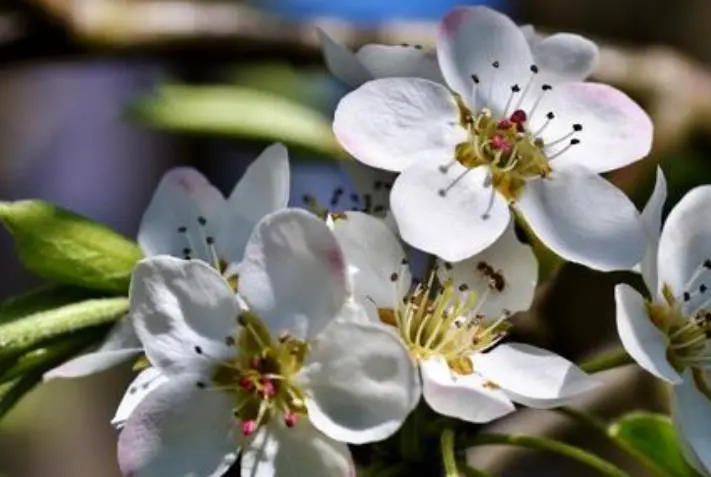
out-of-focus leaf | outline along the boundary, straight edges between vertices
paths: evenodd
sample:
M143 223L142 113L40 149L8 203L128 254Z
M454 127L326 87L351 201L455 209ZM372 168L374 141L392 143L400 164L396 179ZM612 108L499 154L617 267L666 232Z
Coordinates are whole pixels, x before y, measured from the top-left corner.
M332 134L330 121L318 112L284 97L263 91L235 86L216 86L198 87L179 85L163 85L152 96L138 100L129 105L128 112L130 118L157 128L170 131L213 135L270 141L279 141L328 156L340 156L344 154Z
M89 290L75 287L60 285L49 285L25 293L7 298L0 303L0 324L7 323L22 317L90 298L95 298L96 293Z
M128 298L124 297L95 299L74 303L57 308L36 313L0 326L0 358L12 357L29 350L34 349L53 338L86 328L102 325L115 321L126 313L128 309Z
M39 276L62 284L78 286L102 291L123 293L127 291L133 267L142 255L136 244L111 230L105 226L43 201L35 200L0 203L0 219L13 237L18 254L24 265Z
M623 443L634 453L648 464L659 469L661 475L668 475L672 477L700 477L698 473L686 462L678 441L678 437L673 425L667 416L652 413L636 412L625 416L610 426L609 431L610 435Z

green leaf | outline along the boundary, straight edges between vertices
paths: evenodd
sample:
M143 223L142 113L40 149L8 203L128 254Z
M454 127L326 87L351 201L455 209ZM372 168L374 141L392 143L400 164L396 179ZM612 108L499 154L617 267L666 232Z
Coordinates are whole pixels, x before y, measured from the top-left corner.
M624 443L628 449L649 465L658 469L661 475L668 475L672 477L701 477L686 461L680 447L676 431L668 416L643 412L635 412L625 416L610 426L609 431L610 435L619 442Z
M7 298L0 303L0 324L7 323L26 316L42 311L44 311L78 301L96 297L96 293L89 290L75 287L60 285L49 285L22 294Z
M330 121L318 112L287 98L268 92L236 86L217 86L197 87L178 85L163 85L153 96L138 100L129 106L128 113L130 118L157 128L177 132L204 134L271 141L279 141L330 156L344 156L332 133Z
M105 226L43 201L35 200L13 202L0 202L0 219L13 237L18 254L26 267L41 277L63 284L72 285L103 291L123 293L127 291L133 267L142 255L135 243L117 234Z
M12 357L38 347L50 340L85 328L92 327L114 322L128 311L128 298L124 297L117 298L105 298L88 300L63 306L55 309L39 312L0 326L0 359Z

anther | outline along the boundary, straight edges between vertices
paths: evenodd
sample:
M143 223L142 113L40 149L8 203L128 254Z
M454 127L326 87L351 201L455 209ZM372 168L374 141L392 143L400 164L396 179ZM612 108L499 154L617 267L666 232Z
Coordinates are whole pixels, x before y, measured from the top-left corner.
M181 226L177 228L178 233L186 233L187 231L187 227L183 226Z
M495 68L499 68L500 64L499 61L495 61L492 63L492 67Z
M239 382L239 386L244 390L248 392L250 392L254 390L255 386L253 380L252 380L247 377L243 377Z
M539 68L534 64L533 63L530 67L530 71L535 74L537 74L539 72Z
M196 353L201 355L203 352L202 348L199 346L195 346L194 349Z
M191 249L186 247L182 251L183 255L188 256L191 254Z
M206 388L206 384L203 382L198 381L196 384L196 386L200 389L204 389Z
M511 128L513 124L510 120L506 119L501 119L497 124L497 129L503 130L507 130Z
M699 292L701 293L705 293L707 290L707 286L705 284L701 284L699 287Z
M382 181L379 180L374 182L374 190L380 190L383 186L384 185Z
M509 141L501 135L496 135L491 138L490 143L491 148L495 150L499 150L503 152L507 152L511 150L511 145Z
M407 258L403 258L401 261L401 265L406 265L408 264L408 260Z
M351 201L353 202L357 202L359 201L359 197L358 194L354 193L353 192L350 196Z
M547 119L552 120L555 118L555 114L551 111L547 113L546 116Z
M511 86L511 89L512 93L517 93L521 91L521 90L518 84L515 84Z
M468 290L469 288L467 284L463 283L459 285L458 289L460 292L464 292Z
M703 267L707 269L711 269L711 259L706 259L703 263Z
M396 273L392 273L390 276L390 280L393 282L397 281L398 279L398 274Z
M228 346L234 346L235 344L235 338L231 336L227 336L226 338L225 336L225 344Z
M472 80L475 84L479 84L480 83L480 79L479 78L476 74L473 74L470 76Z
M246 437L248 437L252 435L257 429L257 424L255 420L246 420L241 423L241 428L242 434Z
M385 211L385 207L382 205L378 205L374 207L373 210L374 213L381 213Z
M418 44L416 44L415 43L414 48L418 50L422 50L423 48L423 46Z
M520 109L513 111L513 112L510 117L510 121L516 124L520 124L524 123L527 119L527 115L525 111L524 111Z
M206 237L206 243L209 245L214 245L215 241L214 237L210 236Z
M552 90L552 86L549 84L543 84L541 88L544 91L548 91Z
M272 381L268 379L263 379L261 388L259 391L259 395L264 399L268 399L273 398L276 394L276 389Z
M683 300L683 301L687 302L690 301L691 297L690 293L688 292L684 292L682 296Z
M570 141L571 146L572 145L576 145L581 143L580 139L574 138Z
M202 226L206 225L206 221L205 217L200 216L197 220L200 225Z
M298 422L298 415L294 413L290 412L289 412L284 415L284 422L287 427L290 428L294 427Z
M573 124L573 130L577 132L582 131L583 127L582 124L576 123L577 124Z

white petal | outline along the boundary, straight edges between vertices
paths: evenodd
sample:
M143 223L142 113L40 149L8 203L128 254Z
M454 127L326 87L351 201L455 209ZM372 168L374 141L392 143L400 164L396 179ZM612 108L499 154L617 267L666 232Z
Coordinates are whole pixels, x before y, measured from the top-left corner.
M134 330L130 318L126 316L120 320L110 331L102 344L94 351L80 356L68 361L46 373L43 377L45 381L57 378L76 378L102 372L120 364L137 356L142 352L142 346Z
M701 186L690 190L672 210L667 218L662 231L659 244L658 269L660 284L668 284L676 294L682 294L687 283L707 259L711 258L711 186Z
M355 55L363 66L364 65L374 79L392 77L407 77L428 79L440 83L444 83L435 52L413 47L412 46L369 44L361 48Z
M225 344L225 339L235 333L239 313L234 293L216 270L202 261L186 261L166 256L141 260L134 270L129 295L134 327L152 364L167 375L180 374L188 370L195 371L204 370L217 360L225 359L233 355L234 350Z
M539 76L544 76L546 81L553 83L561 81L583 81L593 72L597 65L599 52L596 44L589 40L579 35L567 33L559 33L550 36L536 43L533 49L534 63L538 66L540 71Z
M646 245L645 232L637 210L624 193L598 175L583 168L564 168L553 172L547 179L530 180L516 206L535 233L547 247L565 259L602 271L631 269L642 260Z
M545 96L529 121L529 126L534 132L547 121L546 116L547 112L553 112L555 116L541 134L545 144L549 144L545 151L549 157L562 153L553 159L551 164L554 169L569 165L583 166L595 172L605 172L623 167L642 158L648 154L652 144L653 126L650 118L642 108L624 93L610 86L596 83L569 82L555 85ZM573 132L573 128L578 123L583 129L570 136L581 142L571 146L567 139L554 144L554 142ZM530 95L528 100L533 101L537 95ZM562 149L570 147L567 151L561 153Z
M502 235L489 247L482 252L464 261L453 263L451 271L441 266L439 272L442 279L451 276L457 288L462 284L477 292L481 301L477 304L479 312L488 317L496 317L528 309L532 303L538 276L538 263L530 246L521 243L516 236L512 221ZM488 270L494 270L502 278L503 288L496 287Z
M689 464L701 475L707 477L711 476L711 467L707 470L693 447L686 437L686 434L681 424L681 420L679 417L679 410L677 406L677 399L672 399L672 419L678 439L677 441L683 455Z
M307 392L307 406L309 418L315 427L333 439L354 444L359 444L383 440L394 433L417 404L420 394L420 388L416 365L410 357L399 336L390 328L384 325L352 323L337 321L328 326L318 337L306 359L299 378Z
M400 300L407 290L402 284L410 286L411 278L409 267L406 263L406 254L398 239L382 220L360 212L347 212L344 218L339 218L334 221L334 231L348 263L359 270L355 275L355 297L368 298L380 308L393 308Z
M496 112L501 112L510 94L511 85L518 83L522 88L531 73L529 69L532 63L531 51L522 31L506 16L486 7L460 7L452 10L440 22L437 40L437 52L440 66L447 84L455 91L467 98L472 96L473 88L477 89L477 95L485 100L485 104ZM477 86L472 80L471 75L475 75L480 79ZM498 69L493 66L494 62L498 62Z
M473 360L474 369L485 378L499 386L515 401L528 406L538 408L551 408L559 406L598 387L600 383L582 371L573 363L553 353L527 344L517 343L507 343L498 346L488 352L476 354Z
M486 423L507 415L515 410L514 405L502 391L490 385L482 378L475 374L463 376L453 374L444 360L439 357L433 357L420 363L423 385L423 395L426 402L433 410L442 415L456 418L475 423Z
M625 284L620 284L615 287L616 314L617 328L622 344L629 355L636 360L640 366L657 377L671 384L679 384L682 380L679 374L667 359L667 352L669 344L668 338L653 324L647 310L643 297L631 287Z
M388 78L370 81L342 98L335 112L333 130L341 145L358 160L373 167L394 171L400 171L417 162L446 161L453 159L455 145L465 139L465 131L457 123L460 114L451 93L444 86L428 80L412 78Z
M183 167L173 169L165 174L156 190L152 199L142 218L137 238L140 247L146 256L165 254L182 257L187 256L212 262L209 247L205 242L205 236L215 236L217 224L215 220L224 210L225 200L221 193L213 186L197 171L190 168ZM205 219L203 226L199 221L200 218ZM180 231L184 227L185 232Z
M344 46L337 42L322 30L317 28L319 39L325 62L330 72L338 79L351 86L356 87L373 78L369 71L364 67L354 53Z
M355 477L355 469L348 446L344 443L334 441L321 433L306 419L302 419L292 428L287 428L280 423L275 423L259 430L250 445L244 449L241 459L241 475L247 477Z
M168 381L153 392L139 404L131 415L119 437L118 448L118 460L123 475L134 477L196 476L220 477L235 460L237 448L233 435L232 399L226 393L196 388L194 376L184 375Z
M111 421L112 426L118 428L122 428L137 406L152 392L162 385L168 382L168 378L155 368L150 367L140 373L132 382L128 387Z
M540 42L541 38L536 34L535 27L529 23L524 25L520 25L519 28L530 47L533 51L536 45L536 44Z
M223 215L219 218L220 224L216 241L216 246L223 258L228 262L232 263L241 261L246 244L255 226L262 218L268 214L286 207L289 198L290 184L290 177L288 151L282 144L275 143L265 149L260 155L248 168L230 195Z
M457 163L451 166L446 174L440 172L437 164L422 163L409 168L396 179L391 195L391 206L402 238L415 248L431 253L445 260L453 262L468 258L490 246L503 232L509 223L510 215L506 201L490 187L484 186L488 173L486 168L482 167L471 170L442 196L438 193L451 185L456 178L467 170Z
M678 422L678 427L682 432L684 438L689 445L707 473L711 473L711 400L696 388L691 372L687 372L683 384L674 387L673 412L674 417Z
M646 231L647 243L645 255L640 265L641 274L650 293L654 295L657 289L657 262L658 248L662 225L662 215L667 196L667 185L665 177L661 169L658 166L656 177L655 187L641 214L641 219Z
M240 269L240 293L254 311L263 318L276 336L287 330L299 337L310 339L335 318L350 293L347 265L335 236L324 222L308 212L295 209L287 209L268 216L258 224L246 247L245 257Z

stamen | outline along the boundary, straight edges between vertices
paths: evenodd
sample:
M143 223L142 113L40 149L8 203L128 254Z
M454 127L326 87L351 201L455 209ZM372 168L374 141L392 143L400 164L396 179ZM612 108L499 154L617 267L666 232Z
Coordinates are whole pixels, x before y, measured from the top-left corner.
M511 86L511 92L508 99L506 104L503 110L503 115L506 116L516 93L519 93L521 90L518 84L515 84Z
M438 168L441 173L446 174L451 167L458 162L455 158L451 162L441 165Z
M553 154L548 156L548 161L552 160L568 151L571 147L576 145L580 143L579 139L575 138L571 139L568 145L567 145L562 149Z
M558 144L565 141L571 137L576 133L582 130L582 126L579 124L574 124L572 130L572 131L557 139L546 144L546 148L557 145Z
M547 127L555 117L555 114L551 111L546 114L546 120L542 126L535 132L533 134L534 137L538 137Z
M515 106L516 109L520 109L522 104L531 88L533 81L535 77L539 71L539 68L534 64L530 66L531 76L530 74L529 78L517 103Z
M552 90L552 86L548 84L545 84L541 86L541 92L530 111L529 112L529 118L533 118L534 115L543 98L547 92Z
M470 169L466 169L460 173L450 184L443 189L439 189L438 193L440 197L445 197L448 192L462 179L472 170Z

